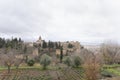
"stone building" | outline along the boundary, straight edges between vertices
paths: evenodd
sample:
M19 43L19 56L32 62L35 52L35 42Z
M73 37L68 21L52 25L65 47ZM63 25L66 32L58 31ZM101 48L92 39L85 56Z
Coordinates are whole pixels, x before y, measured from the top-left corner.
M41 37L41 35L38 40L35 42L33 42L33 46L36 46L39 47L37 46L42 47L43 43L43 41ZM31 45L32 45L32 44L31 43Z
M68 54L71 55L75 53L80 53L81 47L82 47L78 41L67 41L65 42L55 42L53 43L57 43L58 46L63 46L63 53L64 55ZM40 47L40 49L47 52L48 50L49 52L48 48L42 49L42 47L44 40L42 40L41 35L38 40L36 42L30 43L29 44L30 47L35 47L36 45L36 48ZM60 54L60 49L56 48L58 49L54 48L55 49L57 49L55 51L56 55ZM33 48L33 51L34 55L38 55L38 50L34 50ZM74 46L71 48L68 47L69 43L70 44ZM48 41L47 44L48 46Z
M56 49L56 55L60 55L61 52L60 49ZM66 55L66 50L63 50L63 55Z
M80 53L81 47L82 47L78 41L74 42L75 41L71 41L69 42L63 42L59 43L61 44L62 47L63 45L63 54L66 55L66 54L71 55L75 53ZM56 54L60 54L60 49L56 49ZM69 48L68 45L71 44L74 46L71 48Z

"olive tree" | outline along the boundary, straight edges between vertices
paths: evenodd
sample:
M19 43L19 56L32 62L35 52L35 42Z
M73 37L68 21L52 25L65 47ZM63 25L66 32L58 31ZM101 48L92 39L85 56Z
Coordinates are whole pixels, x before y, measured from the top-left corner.
M72 61L70 57L68 56L64 57L63 60L64 64L68 65L66 66L71 66Z
M44 54L41 56L40 63L43 67L43 69L47 69L46 68L51 62L51 57L45 54Z
M80 66L82 62L81 63L81 58L78 56L74 56L73 62L75 67L79 67Z

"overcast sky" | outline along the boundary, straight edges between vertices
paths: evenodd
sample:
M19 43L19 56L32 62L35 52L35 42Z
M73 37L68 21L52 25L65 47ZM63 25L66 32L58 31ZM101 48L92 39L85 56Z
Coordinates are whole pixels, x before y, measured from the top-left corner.
M106 40L113 40L120 41L120 0L0 0L0 36L2 37L9 38L13 36L16 37L20 37L25 40L28 41L33 41L37 39L39 35L41 35L43 39L47 40L60 41L69 41L73 40L83 42L94 43L94 42L98 43L103 41Z

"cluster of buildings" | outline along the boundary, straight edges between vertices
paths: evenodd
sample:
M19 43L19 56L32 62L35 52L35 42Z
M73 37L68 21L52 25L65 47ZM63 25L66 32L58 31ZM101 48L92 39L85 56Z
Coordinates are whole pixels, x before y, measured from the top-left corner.
M59 43L62 47L63 45L63 53L64 55L69 54L76 53L80 53L80 51L82 47L78 41L68 41L64 42L57 42L59 46ZM42 46L44 40L42 40L41 35L38 40L36 42L28 44L28 45L33 47L34 43L35 44ZM60 49L56 49L56 52L55 52L58 56L60 53ZM34 52L33 50L33 54L36 54L37 56L37 52L38 52L36 48ZM74 46L71 48L68 47L69 43L70 44Z
M82 47L78 41L68 41L64 42L56 42L59 44L63 47L63 54L66 55L74 55L79 54ZM38 40L36 42L32 42L26 43L24 44L26 45L28 49L27 48L28 52L29 53L27 53L29 58L33 58L37 56L40 56L38 55L42 53L43 52L38 50L40 49L44 50L42 49L43 41L45 40L42 40L41 35ZM56 48L55 50L54 48L54 52L51 52L55 55L60 55L61 51L61 50ZM21 54L22 55L17 55L18 58L21 58L25 56ZM68 47L69 43L70 44L74 47L70 48ZM39 47L34 47L34 44L39 45ZM46 48L45 50L47 50Z

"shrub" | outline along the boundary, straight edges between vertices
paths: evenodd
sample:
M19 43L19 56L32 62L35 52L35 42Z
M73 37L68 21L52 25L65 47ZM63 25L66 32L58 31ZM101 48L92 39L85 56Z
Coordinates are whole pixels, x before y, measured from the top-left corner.
M87 58L83 65L84 72L84 76L85 80L98 80L100 76L101 68L102 66L100 62L97 57L93 54L93 57L89 57L88 60Z
M44 54L41 56L40 63L43 67L43 69L47 69L46 68L51 62L51 57L45 54Z
M29 65L27 66L32 66L36 63L35 62L33 59L29 59L31 60L28 60L27 64Z
M72 61L69 56L65 57L63 60L64 64L68 65L66 66L71 66Z
M79 67L81 64L81 60L79 56L75 56L73 62L75 67Z
M101 73L102 76L105 77L112 77L112 74L109 72L105 70L104 69Z

